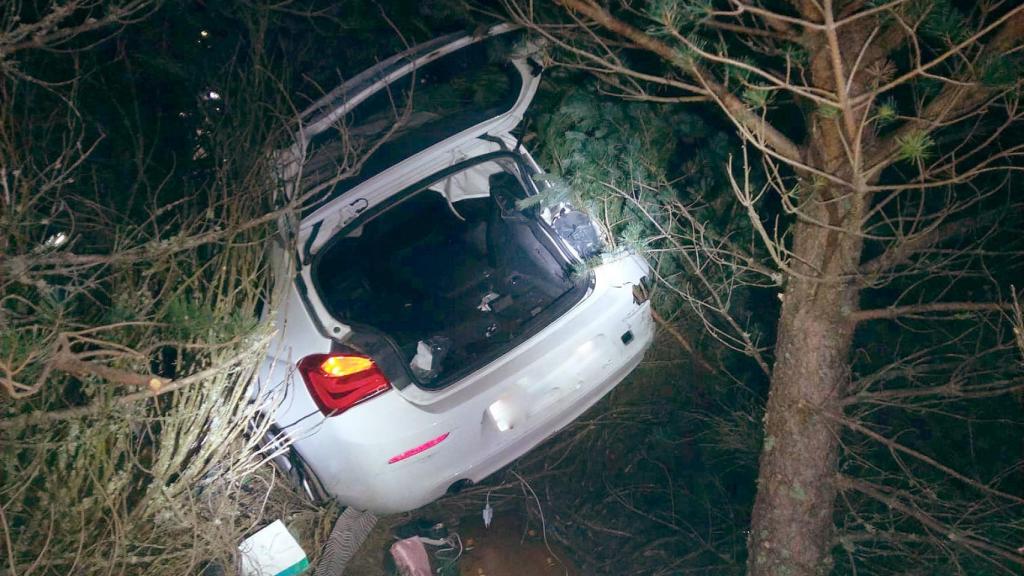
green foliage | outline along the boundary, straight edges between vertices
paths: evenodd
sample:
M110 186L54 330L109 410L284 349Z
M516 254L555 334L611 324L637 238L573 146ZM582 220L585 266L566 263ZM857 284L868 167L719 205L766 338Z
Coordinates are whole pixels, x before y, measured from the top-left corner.
M932 0L928 2L921 2L922 6L918 10L927 11L920 29L926 37L943 41L950 44L954 44L964 40L969 36L970 24L968 20L953 4L951 0Z
M899 146L898 151L899 159L917 162L926 160L931 157L934 151L935 143L932 137L929 133L922 131L914 131L907 134L900 136L897 140Z
M661 0L649 3L645 11L649 14L651 19L656 22L649 25L647 31L649 34L660 37L669 36L672 32L680 30L685 22L684 11L680 10L680 3L672 0Z
M616 222L621 221L626 207L621 200L610 196L615 189L621 192L635 190L638 184L659 181L663 176L663 168L675 156L679 133L701 133L707 129L697 117L671 111L666 107L599 99L589 91L575 90L564 96L554 111L543 116L545 155L558 172L544 176L546 187L554 197L571 199L574 204L602 206L609 210L607 221ZM664 122L670 112L672 121Z
M685 67L691 66L700 59L700 55L690 47L685 45L675 48L675 57L678 63Z
M740 56L733 59L745 65L746 66L740 66L730 63L726 69L727 77L726 79L727 83L736 82L745 85L750 83L753 75L751 68L756 69L756 63L749 56Z
M979 78L985 84L992 87L999 87L1010 86L1019 80L1024 72L1024 61L1018 56L1009 54L990 57L983 60L979 67Z
M603 263L603 259L601 255L597 255L585 260L574 264L571 272L573 279L578 279L584 277L594 268L602 264Z
M645 246L647 239L646 233L648 232L643 223L638 219L625 224L619 231L619 242L634 249L640 250Z
M890 124L896 120L898 116L898 109L894 98L888 98L878 105L876 112L877 123L881 126L885 126Z
M819 104L815 110L817 114L823 118L828 119L833 119L837 118L840 114L841 110L837 107L826 104Z
M165 307L161 321L166 327L165 332L171 339L182 342L201 342L209 344L225 343L249 333L256 329L256 319L251 310L228 310L222 313L212 307L214 303L205 298L182 296L171 298Z
M944 83L936 78L924 77L916 80L911 86L914 92L922 98L926 100L930 99L938 95L944 87Z
M723 169L736 151L735 143L726 132L717 130L683 107L658 105L600 98L585 90L573 89L545 108L552 111L540 117L543 164L553 167L556 173L542 176L545 186L541 195L559 199L568 198L577 206L585 206L598 222L606 225L614 248L627 247L646 254L662 282L650 295L655 308L668 316L710 295L706 284L692 282L692 271L682 254L699 250L705 234L728 238L740 244L750 244L755 235L748 219L735 213L731 190ZM728 266L714 267L702 272L713 282L732 283L735 272ZM751 174L752 185L760 186L761 178L756 169ZM682 217L680 210L688 211L692 220ZM732 301L742 302L738 291Z
M788 44L783 47L783 54L789 64L801 67L806 67L810 61L810 54L804 47L792 44Z
M650 32L656 35L668 35L669 31L690 31L702 20L708 17L714 9L714 4L709 0L655 0L646 4L644 10L651 18L659 23L650 27Z
M755 109L761 109L767 107L774 93L765 87L757 86L752 86L745 89L742 94L743 101L749 106Z

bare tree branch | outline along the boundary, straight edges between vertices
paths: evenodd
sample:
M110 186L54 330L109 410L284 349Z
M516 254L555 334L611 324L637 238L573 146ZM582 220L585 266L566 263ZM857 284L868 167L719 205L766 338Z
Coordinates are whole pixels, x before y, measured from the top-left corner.
M899 306L894 306L889 308L860 310L852 313L848 316L851 321L857 323L871 320L892 319L902 317L919 316L931 313L945 313L996 312L1009 310L1011 305L1003 303L975 302L936 302Z

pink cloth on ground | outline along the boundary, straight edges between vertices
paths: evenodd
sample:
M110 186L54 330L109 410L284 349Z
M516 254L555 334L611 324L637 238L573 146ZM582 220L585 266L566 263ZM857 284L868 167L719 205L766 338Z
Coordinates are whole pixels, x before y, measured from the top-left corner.
M418 535L395 542L389 549L401 576L433 576L428 555L424 545Z

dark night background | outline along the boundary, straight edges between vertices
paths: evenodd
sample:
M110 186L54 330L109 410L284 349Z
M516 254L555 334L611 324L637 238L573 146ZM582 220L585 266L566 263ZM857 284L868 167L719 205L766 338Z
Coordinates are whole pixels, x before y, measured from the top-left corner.
M5 370L54 342L49 323L68 331L118 324L87 345L100 348L109 340L142 351L126 360L169 379L213 364L202 343L241 343L258 330L253 313L267 302L262 247L273 233L274 220L246 227L282 203L263 183L267 151L283 145L293 114L348 77L409 46L448 32L486 27L504 13L503 5L387 0L300 1L266 5L231 1L166 1L137 15L141 21L87 34L54 48L1 53L0 163L6 187L12 165L34 166L39 176L0 205L5 255L50 256L38 246L58 231L71 230L77 260L54 258L37 277L13 267L0 269L3 298L0 345ZM505 515L538 530L542 513L546 533L584 574L744 574L770 378L749 356L721 344L678 291L665 288L651 295L665 327L644 364L608 398L559 435L485 483L416 513L415 517L471 524L488 496ZM0 403L4 427L0 498L11 533L25 532L9 553L12 573L83 541L84 558L102 559L113 541L125 543L111 572L131 574L162 550L199 550L199 561L179 553L163 572L209 570L229 563L236 537L264 519L259 502L269 482L261 476L217 485L219 452L196 451L189 430L214 430L218 418L202 399L160 400L148 409L119 405L120 389L74 373L66 382ZM949 525L984 516L964 530L977 537L1022 545L1024 482L1019 353L1004 317L963 315L940 324L925 316L867 323L853 334L852 379L867 377L899 356L961 366L955 373L924 370L891 380L911 387L1010 381L1011 393L910 403L880 402L839 409L974 480L1014 496L995 505L963 482L849 431L837 433L844 450L838 471L892 480L893 494L926 494ZM655 182L658 201L686 203L707 227L740 246L753 246L759 239L732 195L726 167L742 140L714 105L638 102L610 95L593 73L552 64L520 132L536 158L591 209L606 198L597 182ZM885 503L852 501L844 493L835 516L841 529L834 541L834 574L1008 574L1021 566L1016 560L990 561L984 552L946 555L950 535L899 516ZM1006 189L976 208L999 213L978 243L956 240L935 254L966 262L960 275L903 276L861 293L862 308L884 308L901 295L962 301L1005 301L1023 286L1019 183L1001 172L971 185ZM770 362L779 324L781 287L736 281L728 306ZM649 253L667 285L701 291L663 237L626 208L614 231L619 242ZM309 553L320 545L336 510L306 503L281 487L264 512L292 519ZM823 111L782 102L770 114L789 134L802 135ZM20 427L32 414L102 404L101 416ZM90 150L64 179L41 167L64 150ZM363 561L378 565L389 531L406 518L382 523ZM760 208L763 222L788 225L782 200L770 195ZM666 62L634 50L628 64L654 74L670 74ZM983 155L1020 146L1020 129L982 144ZM169 519L194 485L210 486L196 509ZM0 10L33 22L47 5L30 3ZM913 179L913 161L886 170L882 183ZM892 106L907 111L921 95L918 87L895 95ZM890 548L861 545L898 532L906 539ZM943 150L964 137L951 129L930 145ZM213 243L174 248L176 242L226 232ZM55 556L36 573L58 574L70 563ZM940 205L968 194L963 187L926 201ZM204 418L176 423L173 414L184 406ZM99 2L71 20L83 23L106 8ZM222 524L232 529L191 544L185 534L217 532ZM749 175L757 188L770 180L759 163ZM85 257L121 253L131 256L95 265ZM210 387L226 407L233 383ZM867 241L864 260L883 252L883 243ZM152 478L159 478L174 496L155 496ZM161 434L177 447L165 458ZM997 69L1019 85L1019 72ZM82 537L98 525L96 541ZM954 13L969 8L944 1ZM27 367L26 382L42 372Z

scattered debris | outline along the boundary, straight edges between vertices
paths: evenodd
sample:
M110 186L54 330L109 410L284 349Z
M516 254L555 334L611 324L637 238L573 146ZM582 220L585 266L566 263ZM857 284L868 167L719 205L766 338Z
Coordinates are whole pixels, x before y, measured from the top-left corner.
M493 520L494 514L494 510L490 503L490 494L488 491L486 502L482 512L482 517L485 528L489 528Z
M442 364L452 344L450 339L444 336L435 335L417 343L417 352L410 363L410 367L416 377L423 381L432 380L438 376L442 369Z
M239 548L241 556L241 576L278 576L300 574L309 567L309 561L304 551L279 518L243 541Z
M565 213L555 218L553 226L557 234L569 243L582 259L587 259L597 255L603 250L603 244L599 234L590 218L581 212L573 210Z
M488 291L481 299L481 303L476 308L482 312L491 312L492 310L491 305L490 307L491 302L500 298L500 295L492 291Z
M449 531L445 524L424 519L419 519L398 527L394 531L394 536L399 539L388 547L388 553L392 569L402 576L432 576L436 574L450 574L452 569L456 568L459 560L466 549L458 533ZM434 549L432 553L428 551L427 545Z
M418 536L414 536L396 541L390 548L390 553L394 561L398 573L404 576L432 576L430 560L423 542Z

